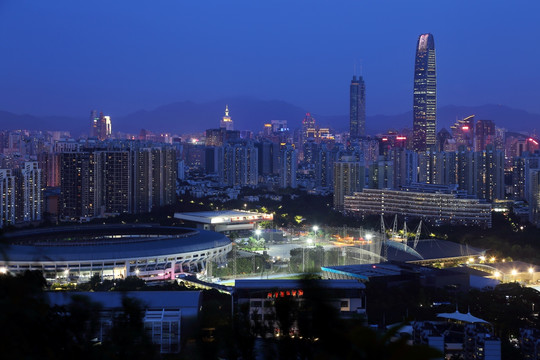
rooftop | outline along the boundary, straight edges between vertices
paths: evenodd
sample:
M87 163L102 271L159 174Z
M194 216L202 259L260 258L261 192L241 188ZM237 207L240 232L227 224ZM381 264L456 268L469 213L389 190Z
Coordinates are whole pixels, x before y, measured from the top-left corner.
M239 222L243 221L272 220L274 215L270 214L238 210L225 210L223 211L215 211L193 212L175 213L174 217L180 219L212 224L222 223Z

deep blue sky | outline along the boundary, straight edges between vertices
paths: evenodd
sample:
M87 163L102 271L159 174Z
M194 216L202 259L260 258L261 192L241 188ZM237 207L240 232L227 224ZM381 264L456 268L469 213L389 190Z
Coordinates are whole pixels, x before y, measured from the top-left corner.
M450 104L460 105L503 104L540 114L540 1L442 1L382 1L274 0L270 1L106 0L79 1L69 0L0 0L0 110L39 115L61 115L80 116L95 107L115 116L180 100L203 101L238 95L284 100L323 115L348 114L348 86L356 59L362 66L367 88L367 114L392 114L407 111L412 107L412 85L415 45L419 34L426 32L434 33L437 56L439 106Z

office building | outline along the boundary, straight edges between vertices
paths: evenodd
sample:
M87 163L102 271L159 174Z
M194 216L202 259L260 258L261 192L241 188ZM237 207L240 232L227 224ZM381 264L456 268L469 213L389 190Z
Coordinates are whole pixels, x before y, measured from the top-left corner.
M112 134L112 125L110 116L106 116L101 113L97 117L97 111L92 109L90 117L91 122L90 137L96 138L101 141L105 140L110 138Z
M304 144L311 139L312 140L313 140L315 136L316 124L315 118L308 112L307 112L302 122L302 145Z
M221 122L220 123L220 128L223 128L227 130L234 130L233 122L230 116L229 117L229 112L228 105L226 105L225 114L222 118Z
M452 137L454 140L455 147L454 151L458 149L464 149L468 151L474 151L475 149L474 143L475 139L475 117L476 116L472 115L462 119L457 120L451 127Z
M421 34L418 40L416 50L414 77L413 123L413 150L419 152L431 149L436 145L436 127L437 123L436 112L437 108L436 89L436 60L434 38L432 34Z
M337 312L340 318L349 318L365 314L366 308L365 285L355 280L343 280L306 280L302 281L292 280L236 280L235 284L234 301L238 308L245 308L249 317L250 328L265 329L263 336L278 336L283 335L283 324L279 323L278 307L276 303L280 298L297 305L290 308L299 308L299 304L305 304L309 308L318 302L323 301ZM297 310L291 314L291 322L288 333L297 336L302 336L298 324L301 320Z
M350 139L356 139L365 136L366 106L365 99L365 85L362 75L357 78L354 74L350 84Z

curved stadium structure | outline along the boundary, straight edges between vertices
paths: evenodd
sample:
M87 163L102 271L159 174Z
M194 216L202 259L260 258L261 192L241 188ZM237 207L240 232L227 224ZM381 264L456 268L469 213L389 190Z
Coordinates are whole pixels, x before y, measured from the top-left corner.
M231 241L223 234L209 231L175 227L166 227L154 225L100 225L95 226L61 227L14 232L5 235L0 254L0 267L12 273L28 270L41 270L47 280L64 280L84 282L97 272L104 279L124 278L128 276L137 276L147 280L173 279L180 273L203 271L207 261L223 261L232 247Z

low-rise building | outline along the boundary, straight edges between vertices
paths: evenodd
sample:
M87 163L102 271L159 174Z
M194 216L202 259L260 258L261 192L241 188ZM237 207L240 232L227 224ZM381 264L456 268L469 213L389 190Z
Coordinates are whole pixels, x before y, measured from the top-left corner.
M260 213L238 210L227 210L225 211L186 212L184 213L175 213L174 217L183 220L187 223L199 229L209 230L219 232L226 232L242 230L255 230L257 223L264 221L273 221L273 214Z
M283 331L278 320L276 302L291 300L290 307L299 307L307 301L320 301L338 311L341 317L364 316L366 310L365 285L355 280L236 280L234 298L238 309L242 309L247 312L252 328L264 329L265 335L281 335ZM299 335L300 331L296 319L291 318L292 325L289 330L294 335Z

